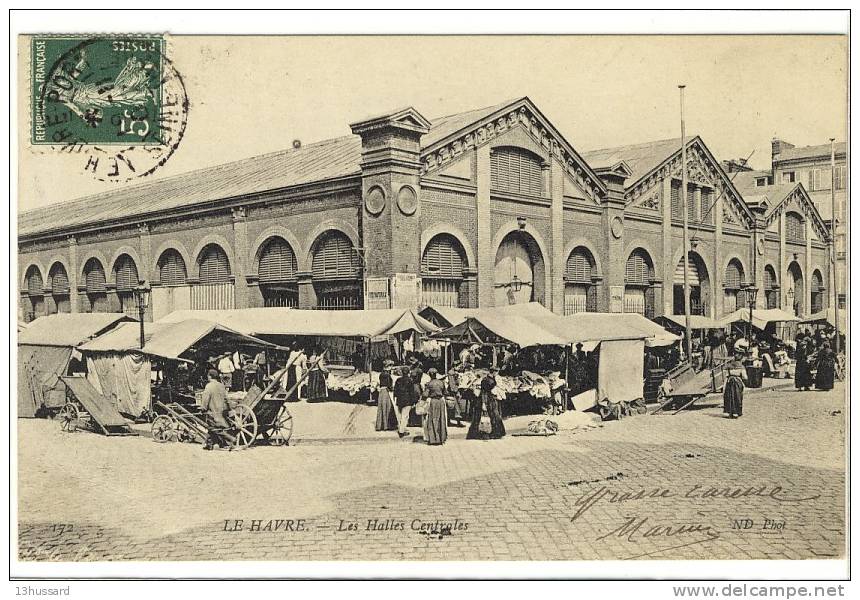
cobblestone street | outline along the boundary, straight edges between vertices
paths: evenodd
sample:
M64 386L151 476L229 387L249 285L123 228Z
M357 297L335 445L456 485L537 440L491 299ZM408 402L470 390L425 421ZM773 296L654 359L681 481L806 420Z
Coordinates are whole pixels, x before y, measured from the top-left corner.
M146 437L107 438L90 433L62 434L57 422L19 419L19 555L22 560L570 560L609 559L806 559L842 557L845 552L844 387L840 384L833 393L796 392L789 381L769 382L767 390L748 390L741 420L724 419L717 395L680 414L635 416L587 430L563 431L555 437L508 437L498 441L466 441L458 428L446 445L437 448L400 440L391 434L364 435L358 426L355 435L323 440L301 430L301 415L319 407L296 405L297 443L289 448L255 447L243 452L207 452L192 444L156 444ZM363 423L372 418L374 408L351 409L346 405L318 410Z

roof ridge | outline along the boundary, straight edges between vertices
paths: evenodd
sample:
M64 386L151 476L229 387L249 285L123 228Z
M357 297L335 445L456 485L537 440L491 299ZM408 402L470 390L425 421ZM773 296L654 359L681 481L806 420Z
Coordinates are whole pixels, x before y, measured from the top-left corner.
M646 147L646 146L670 142L676 141L680 141L681 136L675 136L675 137L629 144L625 144L580 151L580 154L590 154L612 150L617 150L623 148ZM690 141L699 136L697 134L691 134L685 137Z

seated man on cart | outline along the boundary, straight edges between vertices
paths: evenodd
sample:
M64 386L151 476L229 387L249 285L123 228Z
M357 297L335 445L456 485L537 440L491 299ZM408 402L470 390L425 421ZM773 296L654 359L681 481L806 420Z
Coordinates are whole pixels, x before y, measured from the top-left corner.
M216 444L220 446L224 441L218 433L228 428L227 415L230 409L227 400L227 390L219 378L219 372L211 368L207 373L208 381L203 391L201 404L206 413L206 418L211 426L208 437L204 446L204 450L211 450Z

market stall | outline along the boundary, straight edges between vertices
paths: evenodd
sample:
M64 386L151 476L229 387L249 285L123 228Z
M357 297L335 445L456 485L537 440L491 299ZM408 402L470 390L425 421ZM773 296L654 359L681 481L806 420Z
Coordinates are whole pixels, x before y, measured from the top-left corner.
M751 314L750 309L738 309L719 320L724 327L730 327L737 335L747 337L750 333L750 324L756 333L762 334L766 339L773 338L788 342L795 337L797 324L801 320L791 313L780 309L753 309Z
M354 310L344 311L306 310L283 308L253 308L205 312L204 318L211 319L232 329L280 344L301 347L308 351L314 349L326 351L326 361L329 371L326 381L329 390L352 397L375 392L378 387L379 373L378 366L384 358L392 358L401 362L407 352L412 352L421 345L423 335L439 329L412 309ZM177 311L161 319L160 323L175 322L202 311Z
M179 387L178 381L165 382L163 377L179 380L177 363L182 363L182 383L193 395L193 389L201 386L206 371L213 357L240 349L277 349L276 345L231 329L210 321L191 319L173 323L146 323L144 345L140 348L140 328L138 323L124 323L103 335L81 345L79 350L86 361L87 380L104 397L115 398L116 407L121 413L137 417L150 410L154 384L162 385L174 384ZM162 378L152 377L159 372Z
M88 313L68 314L64 313L41 317L29 323L18 335L18 417L34 417L38 411L59 409L65 403L65 389L58 378L69 374L73 359L77 356L75 347L125 322L134 320L124 314L112 313Z

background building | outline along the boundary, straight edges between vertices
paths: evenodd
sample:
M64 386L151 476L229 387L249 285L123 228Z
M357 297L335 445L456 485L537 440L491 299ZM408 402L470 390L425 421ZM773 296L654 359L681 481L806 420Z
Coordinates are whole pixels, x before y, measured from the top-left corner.
M581 311L638 312L650 317L682 312L681 144L678 139L579 153L527 97L490 107L429 120L411 107L352 124L350 135L109 192L19 215L19 278L23 318L58 312L119 311L137 314L133 289L140 284L151 286L150 319L176 310L266 306L349 309L430 304L471 307L537 300L558 314ZM700 137L688 139L689 207L693 246L686 252L691 267L694 311L715 317L746 305L749 286L768 291L757 295L756 305L767 306L778 289L777 304L805 314L826 299L828 231L803 187L748 203Z

